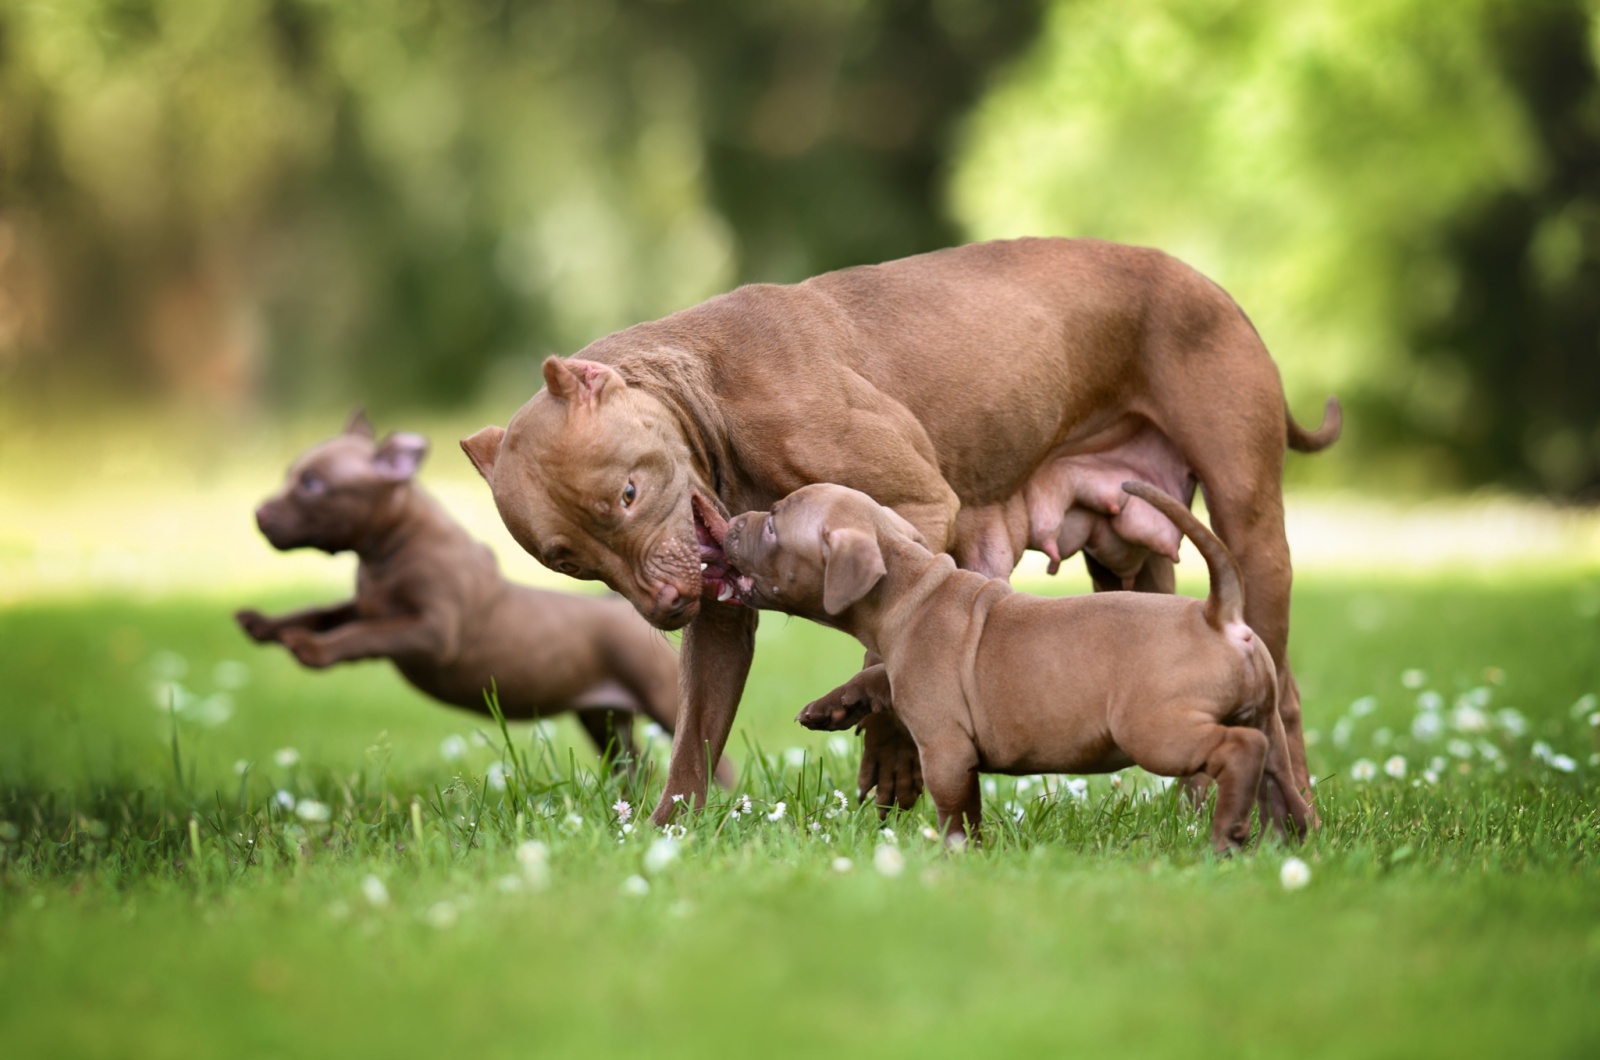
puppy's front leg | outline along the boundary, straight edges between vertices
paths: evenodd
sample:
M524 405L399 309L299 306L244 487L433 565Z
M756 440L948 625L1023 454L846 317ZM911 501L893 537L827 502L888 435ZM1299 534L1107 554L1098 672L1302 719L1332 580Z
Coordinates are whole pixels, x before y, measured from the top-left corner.
M868 665L843 685L807 705L795 719L802 726L817 731L838 731L862 725L868 715L892 708L891 690L884 664Z
M281 632L279 640L304 665L314 668L324 668L344 661L412 654L426 654L436 658L454 655L454 649L440 633L438 625L420 616L350 622L326 632L319 633L296 627Z
M976 845L981 843L981 795L978 772L978 751L964 732L956 729L925 741L919 741L923 779L937 810L939 831L950 846L966 842Z
M254 609L241 609L234 614L235 620L254 641L266 643L278 640L283 632L290 629L301 629L313 632L327 631L354 620L358 615L354 600L345 603L321 608L312 608L285 614L276 618L269 617Z

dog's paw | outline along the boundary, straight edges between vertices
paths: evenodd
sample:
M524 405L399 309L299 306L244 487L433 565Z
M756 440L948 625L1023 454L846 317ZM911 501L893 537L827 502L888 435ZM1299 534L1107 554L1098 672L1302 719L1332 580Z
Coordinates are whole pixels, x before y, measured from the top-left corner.
M234 619L245 633L255 641L262 643L269 642L277 639L277 632L275 623L260 612L253 609L243 609L235 612Z
M283 631L279 637L280 642L290 651L301 664L311 668L324 668L332 664L334 660L325 644L317 635L302 629L292 628Z
M837 731L852 728L862 723L873 711L873 705L869 698L856 696L847 684L806 705L796 717L796 721L806 728L817 731Z
M913 739L894 714L884 712L871 715L863 722L864 739L863 756L858 776L858 794L860 801L865 802L869 793L876 789L875 804L882 819L891 808L910 809L920 796L923 786L920 755Z
M837 731L862 725L871 714L892 709L891 691L885 668L881 663L861 670L847 682L806 706L794 720L807 728L820 731Z

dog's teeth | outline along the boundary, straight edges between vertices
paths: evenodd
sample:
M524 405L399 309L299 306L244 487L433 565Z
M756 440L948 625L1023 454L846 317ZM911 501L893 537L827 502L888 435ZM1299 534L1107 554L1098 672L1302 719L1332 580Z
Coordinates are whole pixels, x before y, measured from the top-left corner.
M725 602L731 599L735 593L732 585L724 583L719 590L717 597L718 602Z
M708 569L709 565L707 562L703 561L700 565L700 569L702 573Z

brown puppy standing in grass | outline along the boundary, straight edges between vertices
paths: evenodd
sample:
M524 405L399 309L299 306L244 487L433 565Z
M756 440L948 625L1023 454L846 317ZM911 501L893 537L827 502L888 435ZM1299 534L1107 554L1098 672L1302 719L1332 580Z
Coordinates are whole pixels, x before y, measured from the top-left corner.
M396 432L378 443L366 418L358 412L338 437L313 447L291 466L284 489L257 508L257 525L279 551L310 546L330 553L353 550L360 559L354 600L271 618L251 609L236 613L238 622L255 641L281 643L304 665L317 669L356 659L389 658L413 687L448 704L487 714L484 695L493 682L502 711L509 719L534 719L572 710L598 749L637 759L632 718L641 712L670 732L678 715L678 662L670 646L621 599L571 595L518 586L503 579L490 549L472 538L412 480L428 449L424 437Z
M895 710L917 744L924 780L946 836L976 836L981 820L979 773L1108 773L1134 764L1163 776L1208 775L1218 785L1211 844L1219 854L1240 847L1250 836L1250 804L1260 801L1263 827L1303 836L1310 811L1296 789L1277 701L1276 666L1266 646L1244 621L1242 575L1227 548L1181 504L1148 484L1131 482L1123 490L1151 505L1194 542L1208 565L1212 591L1204 602L1176 596L1122 593L1052 600L1013 592L1005 581L958 569L951 557L930 552L913 526L859 491L827 484L804 487L765 511L748 513L712 528L751 605L809 617L842 629L883 658ZM814 729L839 729L863 722L871 708L842 706L830 698L806 708L796 720Z

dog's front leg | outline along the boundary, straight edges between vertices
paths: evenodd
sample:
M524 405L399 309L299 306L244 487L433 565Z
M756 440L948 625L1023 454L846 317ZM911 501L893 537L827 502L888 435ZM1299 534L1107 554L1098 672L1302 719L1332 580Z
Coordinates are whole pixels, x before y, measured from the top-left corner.
M453 656L454 648L441 633L440 626L421 616L349 622L321 634L297 627L283 631L278 639L304 665L314 668L324 668L341 662L359 659L424 654L437 658Z
M311 608L289 613L273 618L253 609L243 609L235 613L235 620L254 641L266 643L278 640L282 633L290 629L300 629L310 632L323 632L353 621L357 616L356 602L350 601L345 603L322 608Z
M658 827L669 822L679 799L702 807L707 797L712 764L721 759L752 662L758 613L750 608L706 603L684 632L680 659L681 709L677 719L665 790L651 818Z

